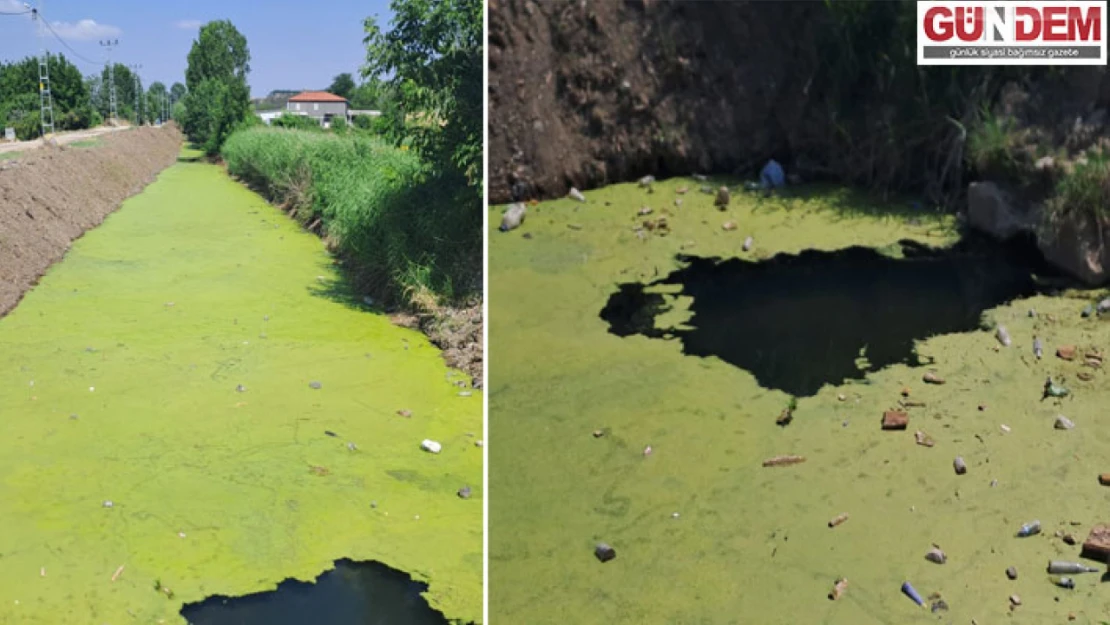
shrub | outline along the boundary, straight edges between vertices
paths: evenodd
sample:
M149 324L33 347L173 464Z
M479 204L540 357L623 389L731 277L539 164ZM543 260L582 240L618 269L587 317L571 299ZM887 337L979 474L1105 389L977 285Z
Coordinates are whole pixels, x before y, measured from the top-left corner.
M297 115L286 112L271 121L271 125L275 127L304 130L316 131L321 130L320 124L314 119L307 116Z
M470 189L434 178L428 165L412 150L401 149L362 134L338 135L281 128L253 128L232 134L221 151L231 173L293 210L299 221L306 224L320 219L333 246L352 262L362 287L409 303L433 293L439 301L468 296L480 288L482 249L482 205L470 200Z
M346 134L349 128L345 119L340 117L332 119L331 125L331 129L337 134Z
M1075 163L1071 171L1065 174L1057 184L1055 195L1046 202L1049 220L1075 215L1085 215L1104 225L1110 220L1110 155L1103 151L1092 151L1084 158Z

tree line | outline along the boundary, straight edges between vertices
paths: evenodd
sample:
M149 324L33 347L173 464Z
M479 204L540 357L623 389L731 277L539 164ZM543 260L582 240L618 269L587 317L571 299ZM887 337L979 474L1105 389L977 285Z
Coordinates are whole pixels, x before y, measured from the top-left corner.
M114 78L118 119L149 124L159 119L162 113L161 96L168 93L176 101L185 96L186 86L178 81L167 89L165 83L155 82L145 89L142 82L128 66L116 62L111 70L106 65L100 73L83 76L79 69L62 54L49 54L47 58L56 130L76 130L99 126L110 116L110 78ZM0 126L14 128L18 139L25 140L37 137L41 134L41 113L39 87L39 57L30 56L16 62L0 62ZM136 103L140 114L136 116Z

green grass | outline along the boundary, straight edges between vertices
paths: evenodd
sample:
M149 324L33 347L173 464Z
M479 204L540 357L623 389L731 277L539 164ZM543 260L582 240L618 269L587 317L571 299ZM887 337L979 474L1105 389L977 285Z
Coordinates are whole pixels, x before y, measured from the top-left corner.
M68 144L69 147L78 148L89 148L98 146L102 144L102 141L98 138L91 138L73 142Z
M23 152L17 151L7 152L0 153L0 160L15 159L22 156Z
M1050 218L1062 217L1084 213L1099 222L1106 223L1110 216L1110 155L1102 151L1092 151L1087 154L1084 160L1078 161L1070 172L1063 176L1057 184L1055 195L1047 201L1046 205Z
M319 225L334 248L352 263L360 286L396 300L419 305L435 304L466 297L480 290L482 208L471 199L465 186L431 178L420 156L369 136L345 136L288 129L255 127L232 134L221 151L230 171L292 212L304 225Z

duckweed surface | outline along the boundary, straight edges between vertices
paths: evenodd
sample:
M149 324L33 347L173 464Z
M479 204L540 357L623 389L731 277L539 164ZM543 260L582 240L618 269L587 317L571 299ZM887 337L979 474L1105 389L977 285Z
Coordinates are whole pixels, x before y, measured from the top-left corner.
M481 448L481 393L459 396L469 380L447 369L424 335L397 327L348 296L321 242L211 165L180 162L83 238L0 325L0 623L183 623L180 607L212 595L239 596L272 589L284 578L311 581L341 558L379 561L429 584L428 601L452 620L480 622L482 599ZM444 444L438 456L419 449L426 437ZM469 484L475 496L465 501L454 493Z
M686 356L681 341L614 335L598 314L621 283L650 283L678 268L678 253L761 260L778 254L866 246L897 257L900 239L944 247L958 238L949 217L877 209L845 192L827 190L789 199L734 197L730 210L719 213L693 180L656 182L653 194L629 184L587 192L587 204L561 199L530 208L524 226L507 234L490 232L490 482L490 615L494 623L880 623L1057 622L1098 623L1110 606L1097 574L1076 576L1076 590L1056 589L1044 573L1048 559L1079 559L1079 547L1066 544L1055 533L1074 533L1081 543L1091 525L1106 521L1110 491L1098 484L1110 438L1099 419L1110 396L1101 370L1053 357L1057 345L1074 343L1086 351L1110 345L1110 324L1079 315L1094 293L1033 296L988 310L986 321L1006 325L1014 344L1003 349L988 330L941 335L917 343L918 355L947 382L941 386L922 383L924 369L896 363L849 384L827 385L797 403L793 423L783 429L774 422L790 401L785 393L761 387L751 373L714 357ZM909 429L881 431L882 412L908 404ZM917 606L899 591L907 580L932 604L942 598L949 608L937 614ZM1064 400L1040 400L1046 374L1073 390ZM678 297L673 314L655 319L658 328L681 326L690 302ZM637 223L666 216L671 234L635 233ZM802 464L764 469L763 460L785 454L803 455ZM1022 522L1041 520L1043 534L1025 539L1014 537ZM592 552L602 540L615 547L617 558L601 564ZM924 559L934 542L947 553L946 565ZM841 576L849 580L843 597L833 602L827 596ZM1053 429L1055 414L1065 414L1077 424L1074 430ZM963 456L970 469L960 477L952 470L954 457ZM1045 341L1045 359L1032 355L1033 335ZM936 442L932 447L914 444L918 429ZM828 522L843 512L849 519L833 529ZM1015 582L1004 575L1010 565L1021 573ZM1019 595L1023 604L1011 611L1009 596ZM745 253L741 244L750 234L755 246ZM496 227L502 206L489 215Z

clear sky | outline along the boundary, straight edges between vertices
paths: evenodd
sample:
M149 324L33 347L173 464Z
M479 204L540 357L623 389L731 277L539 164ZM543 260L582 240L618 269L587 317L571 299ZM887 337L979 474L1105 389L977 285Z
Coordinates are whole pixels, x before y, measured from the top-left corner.
M129 65L139 64L144 86L159 80L167 85L184 80L187 55L202 22L228 18L247 39L251 55L250 85L253 97L261 97L275 89L325 89L337 73L351 72L359 82L359 70L365 59L363 19L375 15L384 29L388 29L391 13L388 0L329 0L325 1L255 0L192 0L188 2L155 0L43 0L41 11L56 32L88 62L75 57L48 32L46 39L49 51L65 53L85 75L98 72L103 66L105 55L98 41L106 38L119 39L119 46L111 53L115 61ZM29 16L0 15L0 60L12 61L37 53L40 44ZM23 10L23 0L0 0L0 13Z

